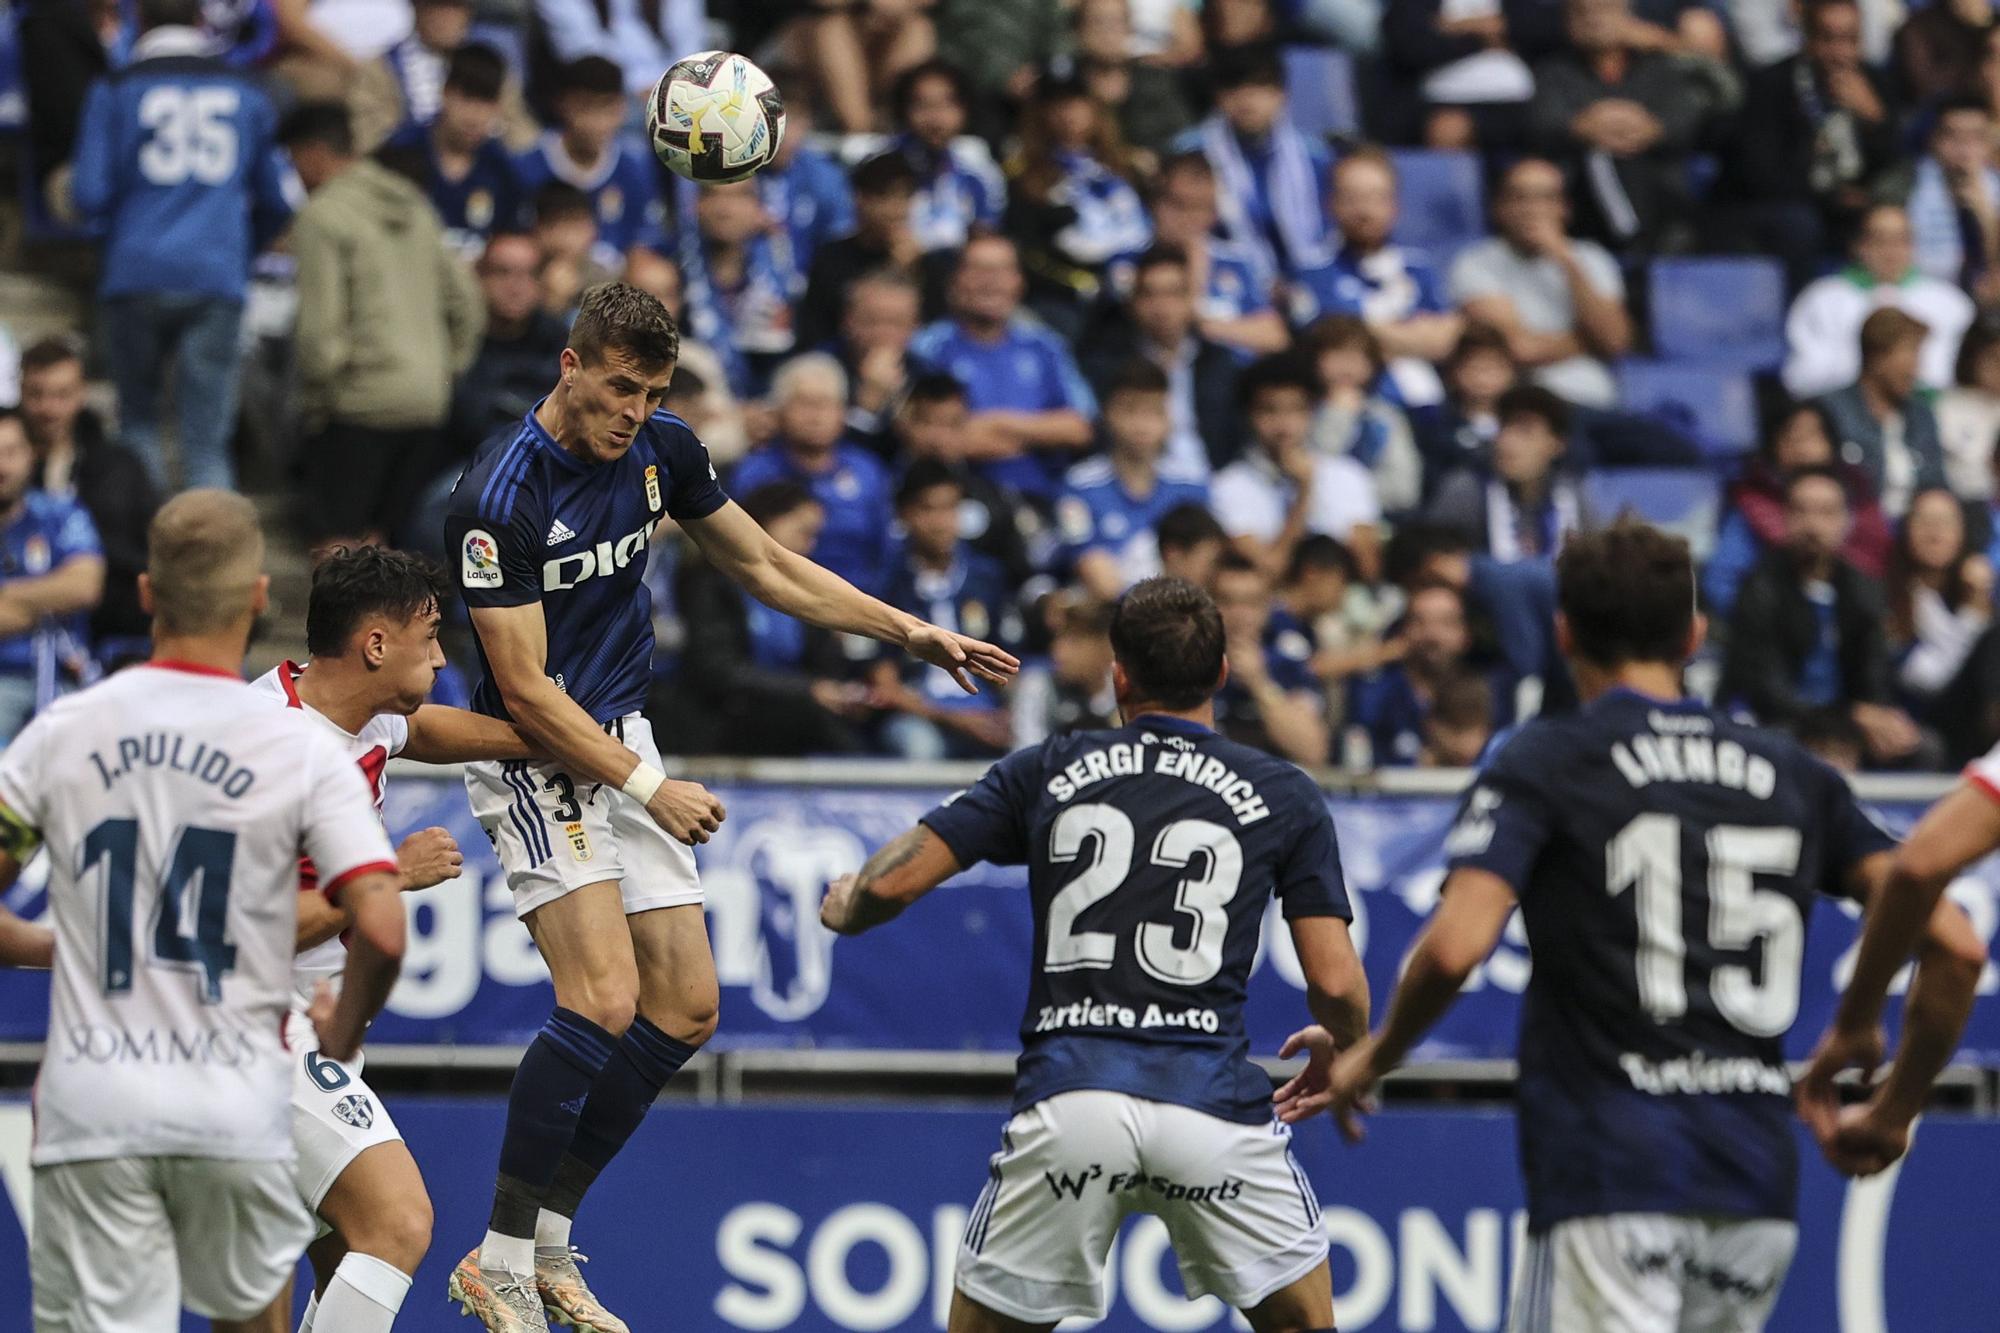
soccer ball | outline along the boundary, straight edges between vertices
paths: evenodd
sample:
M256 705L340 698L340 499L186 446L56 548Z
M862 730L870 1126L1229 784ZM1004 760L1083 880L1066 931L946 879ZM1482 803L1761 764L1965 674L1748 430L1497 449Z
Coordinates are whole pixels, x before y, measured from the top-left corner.
M786 127L782 100L769 76L747 57L727 51L706 51L679 60L662 75L649 96L646 117L648 136L656 154L672 172L705 185L744 180L770 163L781 145Z

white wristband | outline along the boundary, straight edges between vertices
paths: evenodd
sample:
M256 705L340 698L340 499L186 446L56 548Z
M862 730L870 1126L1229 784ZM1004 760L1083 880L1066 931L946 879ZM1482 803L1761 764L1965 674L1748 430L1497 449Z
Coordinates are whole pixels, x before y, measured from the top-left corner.
M648 804L661 785L666 781L666 774L642 760L622 785L623 792L642 805Z

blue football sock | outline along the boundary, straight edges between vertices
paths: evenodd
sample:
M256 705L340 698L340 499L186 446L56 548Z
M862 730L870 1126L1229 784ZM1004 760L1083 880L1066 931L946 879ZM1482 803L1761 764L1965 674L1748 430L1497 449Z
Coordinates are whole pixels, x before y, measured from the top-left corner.
M594 1083L609 1061L618 1039L582 1015L558 1007L524 1054L511 1088L499 1164L500 1182L489 1227L504 1236L533 1237L542 1194L546 1193L573 1137Z
M674 1039L644 1017L638 1017L626 1032L590 1090L569 1149L546 1194L544 1208L571 1218L589 1185L634 1134L664 1085L694 1055L696 1048Z

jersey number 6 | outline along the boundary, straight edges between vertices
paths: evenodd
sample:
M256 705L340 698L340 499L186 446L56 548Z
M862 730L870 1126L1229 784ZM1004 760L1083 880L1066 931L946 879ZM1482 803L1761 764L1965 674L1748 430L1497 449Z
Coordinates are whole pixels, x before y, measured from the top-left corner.
M1204 819L1185 819L1168 824L1159 832L1148 855L1151 866L1185 870L1201 858L1200 872L1178 881L1174 908L1195 923L1193 937L1185 948L1174 944L1175 924L1144 921L1135 932L1135 954L1140 967L1153 978L1172 985L1197 986L1212 980L1221 971L1223 945L1230 921L1225 909L1239 889L1243 863L1240 842L1228 828ZM1045 970L1110 969L1114 964L1118 937L1103 931L1076 931L1075 924L1084 911L1123 887L1131 871L1136 834L1131 818L1120 809L1105 804L1082 804L1063 811L1050 831L1049 860L1059 864L1079 859L1088 841L1096 840L1095 860L1056 895L1049 908Z

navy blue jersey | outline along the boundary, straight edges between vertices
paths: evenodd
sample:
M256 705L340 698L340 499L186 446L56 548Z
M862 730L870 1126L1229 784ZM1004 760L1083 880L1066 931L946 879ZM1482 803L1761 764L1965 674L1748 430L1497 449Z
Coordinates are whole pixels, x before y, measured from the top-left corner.
M1267 905L1277 895L1287 917L1351 916L1333 825L1321 792L1301 770L1189 722L1146 715L1119 729L1066 734L1001 760L978 784L923 817L961 863L1027 864L1034 922L1033 959L1014 1103L1016 1111L1058 1094L1081 1089L1116 1091L1254 1125L1272 1119L1270 1080L1251 1062L1242 1009Z
M1446 846L1453 868L1478 868L1504 879L1519 896L1535 966L1523 1005L1517 1097L1531 1229L1540 1232L1567 1218L1624 1211L1790 1218L1798 1179L1782 1038L1797 1015L1807 918L1816 893L1840 894L1859 861L1894 844L1859 807L1843 778L1787 737L1733 722L1695 702L1660 702L1621 689L1574 714L1527 723L1500 750L1468 794Z
M446 520L446 549L456 553L460 592L470 608L541 604L547 621L547 674L598 722L606 722L639 709L647 694L654 643L650 596L644 584L648 536L664 515L682 522L707 517L727 503L705 448L682 419L662 411L654 414L622 457L612 463L588 464L561 448L529 411L521 424L497 433L483 444L453 490ZM473 710L498 718L507 716L481 646L482 678L473 695Z

